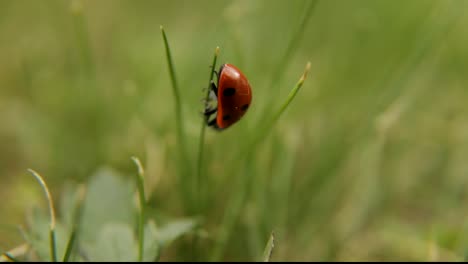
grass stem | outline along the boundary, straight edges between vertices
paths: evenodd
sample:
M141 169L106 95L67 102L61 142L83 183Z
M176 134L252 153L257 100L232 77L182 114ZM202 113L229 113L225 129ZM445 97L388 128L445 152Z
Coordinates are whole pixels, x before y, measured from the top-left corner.
M206 124L208 117L204 116L200 132L199 150L198 154L197 171L197 175L195 187L196 189L198 205L198 210L201 210L202 206L202 176L203 166L204 144L204 139ZM205 101L206 103L209 99L211 82L213 80L218 54L219 56L219 47L216 47L211 68L210 74Z

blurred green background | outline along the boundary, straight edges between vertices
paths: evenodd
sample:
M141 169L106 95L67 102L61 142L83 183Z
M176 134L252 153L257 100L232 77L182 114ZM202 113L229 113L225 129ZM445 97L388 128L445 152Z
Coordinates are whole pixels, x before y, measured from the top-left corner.
M319 1L313 9L311 0L276 1L256 0L189 1L123 0L80 1L48 0L44 1L0 0L0 249L12 248L23 241L16 229L31 206L45 204L42 192L26 169L31 168L42 173L57 200L67 182L82 183L102 166L109 166L129 177L136 171L130 156L139 156L146 168L148 190L153 192L150 203L157 215L188 217L194 215L183 208L187 200L178 184L179 168L186 166L194 178L200 130L203 90L207 85L214 48L219 46L221 50L218 66L225 61L237 65L248 77L253 89L252 107L240 123L224 132L206 131L203 183L207 206L203 213L208 238L201 240L200 259L209 259L216 248L225 260L250 260L261 254L272 230L277 237L273 260L459 260L468 252L468 228L466 224L468 176L468 15L468 2L460 0L384 0ZM174 102L160 26L164 25L170 44L180 88L189 164L182 163L178 157ZM276 111L302 73L308 60L312 66L307 80L292 104L260 144L240 153L252 135L262 123L266 114ZM245 194L238 216L224 217L232 200ZM171 248L168 259L190 257L190 252L180 243ZM230 217L234 222L224 242L219 242L227 228Z

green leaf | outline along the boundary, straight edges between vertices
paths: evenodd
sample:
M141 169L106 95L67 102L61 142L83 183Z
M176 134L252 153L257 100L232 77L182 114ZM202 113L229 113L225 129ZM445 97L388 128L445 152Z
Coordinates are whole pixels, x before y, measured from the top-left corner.
M101 262L134 262L137 258L137 243L131 227L127 224L115 223L105 224L100 231L95 243L90 243L83 245L84 250L90 261Z
M145 233L143 262L152 262L156 260L159 256L160 248L158 238L158 233L156 225L153 221L149 221L145 227L144 233Z
M198 223L192 219L185 219L183 220L177 220L169 223L165 226L159 229L157 235L159 242L162 247L166 247L175 240L180 237L192 231L196 228Z
M80 236L85 240L93 240L103 227L110 223L115 223L126 224L132 226L134 225L134 210L133 199L134 185L133 181L125 179L113 170L108 168L101 168L90 180L88 190L84 204Z
M77 187L70 184L66 184L63 188L62 194L61 194L60 198L60 202L59 206L60 210L59 212L61 220L67 227L71 227L71 226L73 222L73 213L75 208L77 193Z

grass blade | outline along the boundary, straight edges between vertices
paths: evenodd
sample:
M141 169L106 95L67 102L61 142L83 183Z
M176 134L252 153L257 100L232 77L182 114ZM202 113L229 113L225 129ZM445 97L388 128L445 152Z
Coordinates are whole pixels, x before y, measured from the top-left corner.
M204 116L203 122L201 126L199 146L198 160L197 165L197 173L196 184L197 196L199 211L202 207L201 202L202 185L201 187L202 179L201 180L202 174L203 159L204 151L204 139L206 124L208 117ZM219 47L215 48L215 52L212 65L211 67L210 76L207 89L207 93L205 99L207 102L209 99L211 83L213 79L218 55L219 55Z
M181 101L180 97L179 88L175 72L175 69L170 49L167 37L164 29L163 26L160 26L163 38L166 51L166 55L168 64L169 72L172 84L175 102L176 104L176 115L177 129L179 137L181 137L182 133L182 120Z
M164 29L162 25L160 27L165 47L168 66L172 85L175 104L176 126L177 134L182 162L185 166L181 166L182 172L182 177L180 183L182 195L188 195L185 200L189 202L193 201L190 196L190 180L188 177L187 172L190 171L189 166L185 142L184 130L182 121L183 119L182 112L182 108L180 95L179 88L175 72L175 69L167 37Z
M144 231L145 209L145 205L146 203L144 185L144 172L143 167L140 161L137 157L132 157L132 159L136 165L138 170L137 179L137 183L139 195L140 209L139 222L138 231L139 235L138 256L138 262L141 262L143 260L144 248Z
M74 228L71 233L69 240L67 244L65 253L63 258L63 262L68 262L70 258L71 254L76 238L77 229L75 228Z
M72 251L75 244L76 239L79 228L79 224L82 212L83 206L83 202L85 198L85 194L86 190L84 186L81 186L78 191L78 199L74 213L73 220L74 218L73 228L68 241L63 259L63 262L68 262L71 256Z
M271 257L272 255L273 249L275 245L274 244L274 233L272 233L269 239L265 248L265 250L263 256L263 262L270 262Z
M273 116L266 124L264 128L265 129L260 130L261 132L257 134L258 135L254 138L252 143L246 146L250 148L256 144L263 138L265 138L265 137L285 111L297 94L302 86L307 77L309 71L311 66L310 62L308 62L305 68L304 72L299 80L290 92L288 96L276 113ZM244 153L246 152L242 152L240 153Z
M56 224L55 211L53 202L52 197L48 188L45 182L41 176L38 173L31 169L27 170L37 179L44 191L48 202L50 217L50 230L49 234L50 238L50 250L51 258L52 262L57 262L56 245L56 241L55 228Z
M177 133L180 141L181 153L184 158L185 156L185 139L183 135L182 113L182 109L180 95L179 88L175 72L175 69L170 49L167 37L163 26L160 27L162 34L166 51L166 55L168 64L169 71L172 84L175 103L176 122L177 128Z

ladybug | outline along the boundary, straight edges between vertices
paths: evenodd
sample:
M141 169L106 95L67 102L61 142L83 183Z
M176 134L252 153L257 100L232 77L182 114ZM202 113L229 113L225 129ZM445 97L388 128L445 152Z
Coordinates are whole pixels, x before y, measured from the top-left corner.
M213 107L205 106L205 113L207 125L212 127L217 130L224 130L236 123L242 118L249 108L252 98L252 93L250 83L243 73L234 65L226 63L226 64L221 65L218 73L216 73L218 78L217 85L212 80L210 95L216 101L217 105ZM210 116L216 113L215 118L209 120Z

